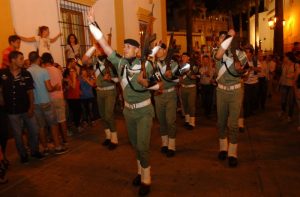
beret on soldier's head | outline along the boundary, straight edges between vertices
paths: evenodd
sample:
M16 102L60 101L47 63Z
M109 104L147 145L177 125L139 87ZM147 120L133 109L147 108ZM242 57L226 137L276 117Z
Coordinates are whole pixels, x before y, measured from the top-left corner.
M161 48L166 49L167 48L166 45L167 44L161 43L160 46Z
M182 52L182 55L186 55L186 56L190 57L190 54L188 52L184 52L183 54Z
M244 46L244 50L249 50L253 55L254 51L254 47L250 44L247 44Z
M300 60L299 54L300 56L300 51L296 50L298 51L291 51L284 54L290 59L288 60L292 61L294 63L299 63L299 58Z
M223 36L221 35L227 36L228 32L226 31L220 31L219 34L219 36Z
M138 47L140 46L139 42L133 39L125 39L124 42L124 44L128 44L133 46Z

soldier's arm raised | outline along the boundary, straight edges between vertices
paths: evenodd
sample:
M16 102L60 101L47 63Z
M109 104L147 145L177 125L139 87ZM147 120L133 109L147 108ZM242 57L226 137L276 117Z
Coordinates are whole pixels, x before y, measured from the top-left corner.
M228 35L231 37L226 38L228 39L223 40L215 56L216 59L221 60L225 52L229 47L230 46L234 36L235 36L235 32L232 28L230 31L229 29Z
M102 31L100 29L94 19L94 13L93 8L88 12L88 16L87 17L89 21L89 28L91 32L91 33L95 39L100 45L103 49L106 55L109 56L113 53L113 50L103 35Z

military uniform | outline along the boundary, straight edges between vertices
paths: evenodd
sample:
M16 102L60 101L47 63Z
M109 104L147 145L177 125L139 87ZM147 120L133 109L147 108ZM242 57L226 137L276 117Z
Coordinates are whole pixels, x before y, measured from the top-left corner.
M149 80L145 79L144 74L146 74L146 77L152 76L153 68L149 61L143 62L136 58L136 54L140 45L136 40L130 39L124 40L124 55L127 59L120 57L112 49L103 37L103 34L98 26L91 18L93 18L91 11L89 18L90 21L89 28L94 37L104 50L104 51L108 56L108 60L113 64L116 69L121 82L120 83L123 90L124 104L124 110L123 112L127 126L130 141L136 151L136 155L138 167L138 174L133 181L133 185L140 186L139 193L141 195L145 195L150 192L151 178L150 174L149 153L150 138L151 134L152 120L154 116L154 110L151 101L150 89L155 90L159 89L159 84L147 88L142 86L150 86ZM146 58L148 47L144 47L143 58Z
M97 93L97 97L98 109L103 121L104 125L104 129L106 137L106 139L103 143L104 146L109 146L107 147L111 150L115 149L118 142L116 127L114 116L114 111L116 96L116 82L118 82L118 78L116 76L114 77L115 74L110 66L104 64L110 64L110 62L105 62L109 60L106 60L105 57L102 61L98 59L98 67L95 66L95 73L97 78L96 82L97 88L96 87ZM111 76L111 80L105 80L104 77L107 74Z
M121 84L123 90L124 104L124 109L123 113L125 118L126 123L130 142L136 150L136 155L138 167L138 175L132 184L137 185L142 183L150 185L151 182L149 157L150 151L149 149L151 132L152 122L154 115L154 109L151 103L151 96L150 92L144 87L138 83L138 76L141 71L141 61L136 58L130 62L126 59L118 57L114 51L108 58L112 63L118 71L118 75L120 76ZM146 62L146 71L149 76L152 72L152 65Z
M241 83L241 79L239 75L235 69L233 58L228 56L224 54L222 60L216 60L216 68L218 75L217 80L218 84L217 91L217 108L218 120L217 122L219 135L220 151L218 156L220 160L225 160L228 154L229 160L229 164L232 168L237 165L237 145L238 141L237 137L238 133L238 121L240 114L241 104L242 106L243 91ZM226 63L228 70L224 67L225 63ZM225 131L228 125L228 133ZM220 70L224 70L223 74L220 74L223 72Z
M176 115L177 99L176 86L178 81L169 79L164 75L167 69L167 65L166 65L165 61L156 61L156 67L161 77L163 84L164 89L162 90L161 94L158 94L154 97L155 101L155 105L156 113L158 120L160 124L160 132L162 140L162 144L161 151L162 153L166 153L168 157L174 156L176 148L175 142L176 134ZM175 61L171 61L170 67L173 77L178 68L178 64Z
M181 87L181 95L182 103L185 115L185 127L188 129L192 129L195 127L195 123L196 95L197 88L196 85L196 79L192 79L193 72L192 69L190 71L182 76Z

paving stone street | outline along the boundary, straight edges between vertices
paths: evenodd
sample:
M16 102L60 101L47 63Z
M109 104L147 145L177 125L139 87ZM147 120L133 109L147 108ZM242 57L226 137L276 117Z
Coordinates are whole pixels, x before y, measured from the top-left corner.
M216 117L206 120L201 112L197 120L197 126L192 132L183 128L183 119L178 115L177 123L178 128L176 157L168 158L160 153L160 145L159 126L156 120L152 129L151 148L151 160L152 184L150 196L236 196L299 196L300 192L300 133L297 129L297 113L293 119L293 123L288 123L285 119L280 121L276 114L279 110L279 99L268 100L266 111L257 113L246 120L246 131L239 134L239 167L229 169L227 161L221 162L217 160L218 146L218 140L216 128ZM117 129L119 133L119 145L116 150L110 151L101 145L104 135L101 121L97 121L94 127L72 137L69 144L70 152L60 156L49 156L44 160L40 161L32 159L28 165L20 164L16 151L13 139L9 143L9 159L11 163L7 174L9 181L6 185L0 185L0 197L28 196L32 197L63 196L113 196L137 196L138 188L133 187L131 181L136 175L136 162L133 150L129 143L124 120L121 115L117 115Z

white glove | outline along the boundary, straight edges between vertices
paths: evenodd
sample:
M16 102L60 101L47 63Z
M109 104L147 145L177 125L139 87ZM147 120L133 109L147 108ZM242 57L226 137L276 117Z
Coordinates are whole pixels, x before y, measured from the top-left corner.
M93 24L91 24L93 23L89 24L89 28L92 34L96 41L97 39L97 41L101 40L102 36L103 38L103 34L100 29Z
M231 37L228 38L221 43L221 47L222 49L227 50L231 43L233 39L232 35Z
M86 51L85 56L90 57L91 57L94 52L96 49L96 48L97 47L93 46L91 47Z
M160 46L156 46L152 49L152 53L148 56L154 57L158 51L161 47Z
M116 77L110 79L116 83L119 82L119 79Z

